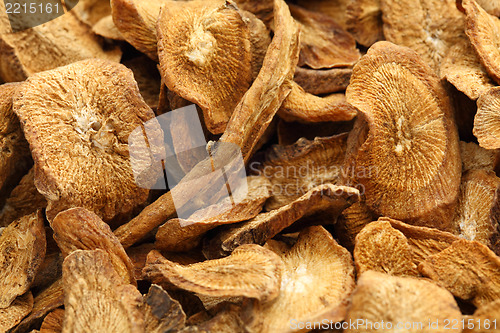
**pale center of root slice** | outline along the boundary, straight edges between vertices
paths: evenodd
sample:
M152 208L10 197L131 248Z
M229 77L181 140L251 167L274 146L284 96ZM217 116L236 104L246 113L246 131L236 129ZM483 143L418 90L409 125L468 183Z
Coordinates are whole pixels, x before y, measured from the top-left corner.
M216 40L214 36L210 32L206 31L201 23L198 23L195 27L193 33L190 38L188 49L186 53L187 58L196 65L200 67L207 65L211 61L212 56L215 52L216 44Z
M288 271L283 277L281 283L281 290L287 293L306 293L310 287L313 281L312 277L308 272L307 265L301 264L293 271Z

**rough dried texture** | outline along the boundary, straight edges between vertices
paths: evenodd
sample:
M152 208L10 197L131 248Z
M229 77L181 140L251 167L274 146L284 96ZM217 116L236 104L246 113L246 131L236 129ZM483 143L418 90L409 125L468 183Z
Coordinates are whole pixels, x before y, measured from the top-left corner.
M336 68L324 70L317 70L299 67L297 67L295 72L294 81L298 83L306 92L317 95L333 93L345 90L349 83L352 72L352 68Z
M263 244L269 239L273 237L281 231L301 218L311 216L316 213L323 213L330 217L330 221L320 220L315 223L333 223L336 216L347 207L359 200L359 193L356 189L348 187L326 184L315 187L294 201L278 209L273 210L269 212L260 214L248 221L229 226L223 229L212 239L207 243L204 252L207 257L218 257L226 255L242 244Z
M500 188L500 179L492 171L488 172L483 170L473 170L468 172L463 176L460 190L459 199L455 221L461 237L468 240L475 240L491 248L493 246L492 241L498 237L497 222L492 214L492 209L496 202L496 193Z
M441 252L429 257L419 265L418 269L425 276L429 277L437 283L447 289L456 296L464 300L471 301L475 306L480 307L499 298L500 298L500 258L496 255L484 245L476 241L458 240Z
M290 324L291 317L299 322L312 322L326 320L336 322L343 320L345 316L348 298L355 286L354 275L354 267L351 255L346 249L337 244L330 234L322 226L314 226L303 230L299 235L298 240L292 248L283 253L277 252L283 260L285 267L281 283L280 294L276 300L264 304L260 303L256 308L256 313L252 314L254 320L251 326L254 331L263 332L287 332L292 331Z
M91 26L95 25L100 19L111 14L111 9L109 1L105 0L78 0L76 6L72 7L72 12L83 22Z
M258 75L262 66L268 47L271 41L271 39L269 31L265 24L251 12L243 10L239 10L244 21L247 25L249 30L250 46L252 57L251 65L252 73L252 80L254 80ZM273 2L269 0L270 4Z
M238 190L233 193L232 198L227 198L221 202L198 211L191 216L186 220L175 218L168 221L159 228L156 234L156 239L155 246L159 249L169 251L186 251L195 247L199 242L203 234L219 225L236 223L250 219L260 213L264 204L271 194L271 183L265 176L251 176L247 178L248 185L246 197L242 198L241 194ZM213 217L212 211L224 212ZM231 200L239 202L234 205L231 204Z
M127 249L127 254L132 262L134 266L134 275L136 280L143 280L143 276L142 271L145 266L148 253L155 248L154 244L150 243L146 243L133 247Z
M146 332L151 333L162 333L180 330L185 327L186 316L179 302L171 298L168 293L163 290L160 286L153 284L150 288L148 293L144 298L144 302L142 306L143 307Z
M115 271L108 255L102 250L87 251L77 250L68 255L63 264L63 282L65 297L64 303L65 307L65 315L63 327L63 332L144 332L144 316L140 308L142 301L142 297L139 291L131 285L123 283L121 278Z
M283 145L288 145L295 144L299 139L304 138L309 140L313 140L317 137L326 137L336 135L343 134L351 130L354 121L342 122L303 123L297 122L286 122L280 119L278 122L277 128L278 144Z
M266 26L271 26L273 19L273 8L274 0L234 0L238 7L244 10L252 13L265 23Z
M377 218L366 206L364 202L363 196L361 196L361 200L343 210L335 225L336 234L337 234L342 245L352 251L354 248L356 235L367 225Z
M346 14L346 23L347 31L351 33L358 43L364 46L369 47L376 42L384 39L383 30L382 12L381 9L380 0L352 0L347 6L345 16Z
M241 316L242 311L241 307L234 304L227 303L221 305L217 310L216 315L211 318L210 317L204 321L199 322L195 322L181 330L180 333L207 333L211 332L230 333L247 333L249 332L242 321Z
M299 57L298 66L307 66L314 69L340 67L346 67L354 65L359 58L360 54L356 47L356 43L353 37L348 33L334 20L325 14L309 11L293 4L288 4L292 15L301 28L301 37L300 41L301 49Z
M62 331L64 316L65 311L64 310L59 308L54 310L45 317L42 324L40 328L40 333L58 333L62 332Z
M493 171L495 167L495 163L497 152L493 150L488 150L481 147L475 143L471 142L467 143L462 141L460 143L460 153L462 161L462 168L463 172L476 169L481 169L487 171Z
M228 257L196 263L185 266L169 261L154 251L148 256L148 263L143 271L154 284L158 281L166 280L180 288L203 295L219 297L245 297L254 298L264 302L270 301L278 296L283 270L283 261L273 252L255 244L246 244L236 249Z
M496 16L500 16L500 2L497 0L477 0L477 3L487 12L492 15Z
M5 332L17 325L22 319L30 313L33 307L33 298L32 293L28 291L27 293L23 295L16 298L9 307L0 310L0 331Z
M357 110L346 102L344 93L336 93L323 97L316 96L312 94L305 92L301 86L293 81L291 92L283 102L278 112L279 116L286 121L315 122L338 121L348 121L353 119L357 114Z
M358 109L366 120L366 125L361 126L362 136L353 130L350 137L351 145L359 148L353 150L346 159L345 168L353 174L349 176L351 183L364 185L367 206L377 214L387 216L416 224L426 225L442 229L450 229L452 220L448 218L457 199L461 173L461 165L457 131L448 98L445 90L431 70L413 50L387 42L377 42L355 66L351 82L346 92L347 101ZM362 116L357 118L359 125L365 121Z
M500 119L498 111L500 107L500 87L493 87L484 93L477 101L477 112L474 119L474 124L473 133L477 138L480 146L487 149L495 149L500 148Z
M353 293L346 320L354 322L360 319L364 321L364 325L360 325L355 329L348 328L345 333L364 332L380 332L380 325L377 330L375 324L385 322L385 332L402 332L401 328L397 328L397 323L418 323L403 331L410 333L422 332L426 333L437 332L442 333L452 331L461 332L461 329L452 330L444 328L445 319L451 322L455 321L460 322L462 315L453 296L447 291L428 281L410 277L398 277L373 271L369 271L362 274ZM434 321L438 320L439 324L438 328L429 327L428 323L430 318ZM388 323L392 324L390 329Z
M63 67L31 76L19 89L15 97L14 108L21 121L35 161L35 185L48 201L47 215L50 222L58 212L73 207L82 207L90 209L107 222L119 214L126 214L147 199L148 191L137 186L131 167L128 144L128 137L134 129L155 116L141 97L132 72L122 65L104 60L93 59L79 62ZM163 138L159 125L152 128L149 144L152 152L159 148ZM137 163L146 169L151 162L148 149L136 148ZM156 174L143 175L147 179L156 177ZM109 85L113 85L113 89L109 90ZM45 97L50 91L50 98Z
M91 32L90 27L77 19L72 13L68 13L46 23L27 30L14 33L0 34L0 75L6 82L17 81L22 81L32 74L62 66L85 59L98 58L119 61L122 53L118 47L108 50L103 49L101 40Z
M111 15L108 15L99 20L94 26L93 24L92 30L96 35L101 36L108 39L121 41L125 40L124 38L114 23Z
M467 333L500 333L500 328L498 325L498 320L500 317L500 299L496 299L498 300L488 303L481 307L476 310L471 318L475 324L472 329L467 328L462 332ZM492 321L497 319L496 326ZM490 325L485 327L485 324ZM481 323L481 325L478 324Z
M6 308L13 302L15 298L27 292L44 258L46 249L45 232L41 210L32 214L27 215L13 222L8 227L4 229L0 237L0 269L0 309Z
M62 266L63 258L62 254L58 252L54 252L49 254L47 253L39 269L30 288L39 290L43 289L47 287L62 277Z
M59 213L52 222L51 226L54 231L54 238L65 257L75 250L95 250L100 249L106 252L116 272L124 283L128 283L135 284L134 269L133 264L118 239L113 233L108 225L104 222L94 213L83 208L72 208Z
M381 272L397 276L418 276L417 266L414 262L412 249L403 233L393 228L388 221L377 221L371 223L364 227L356 237L354 252L354 258L358 276L369 270Z
M473 49L468 39L462 39L455 45L451 46L447 54L442 61L440 69L440 77L445 79L453 85L460 91L467 95L470 99L475 100L479 98L482 94L495 85L481 64L477 55Z
M464 17L455 6L455 0L425 0L421 1L405 0L381 0L381 5L383 16L384 25L383 30L386 40L402 46L407 46L415 51L423 58L424 62L433 68L436 73L438 73L442 59L447 53L450 47L456 44L465 37L464 30Z
M138 85L141 95L146 103L153 109L157 107L158 105L161 83L161 78L156 64L151 60L144 56L140 56L123 62L124 65L131 69L134 74L134 77Z
M466 14L466 25L465 32L485 69L493 80L500 85L500 51L498 47L500 43L500 19L487 13L475 0L461 0L461 6Z
M301 6L309 10L326 14L332 18L343 27L346 28L346 13L350 0L298 0L297 3Z
M205 124L211 133L218 134L223 132L229 120L234 109L250 86L252 78L251 63L252 59L249 29L235 5L230 1L223 2L217 1L208 2L199 0L188 2L167 2L162 8L157 30L158 38L158 51L160 63L160 69L164 82L168 89L201 107L204 113Z

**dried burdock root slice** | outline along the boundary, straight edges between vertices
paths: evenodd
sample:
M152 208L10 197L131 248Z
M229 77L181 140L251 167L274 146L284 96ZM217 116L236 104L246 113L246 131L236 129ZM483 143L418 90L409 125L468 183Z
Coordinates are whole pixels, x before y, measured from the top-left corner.
M93 58L53 70L31 76L17 91L14 104L15 111L22 121L25 134L30 145L35 165L35 185L48 201L47 216L50 222L58 212L73 207L83 207L93 211L105 221L109 221L119 214L126 214L147 199L148 190L139 188L136 182L131 168L128 144L128 136L136 127L153 118L154 114L141 97L131 71L121 64ZM154 153L163 141L159 126L153 128L153 132L148 144ZM136 162L145 166L150 164L149 152L142 155L138 152L137 156L144 156L142 161ZM152 168L157 174L144 175L152 178L159 176L159 170ZM47 92L52 93L55 98L45 99ZM108 85L113 85L114 89L110 90Z
M143 300L139 291L132 285L123 283L121 278L115 271L107 253L101 250L88 251L76 250L66 257L63 264L63 282L65 297L65 315L63 327L63 332L144 332L144 315L140 309Z
M254 80L258 75L262 66L265 56L271 40L270 32L264 23L257 16L250 12L245 10L240 10L241 15L243 19L247 25L249 30L250 45L250 49L252 56L251 64L252 72L252 80ZM270 0L266 2L274 3Z
M168 293L163 290L160 286L153 284L150 288L147 295L144 298L144 302L142 306L144 313L144 319L146 332L153 333L161 333L175 331L185 328L186 316L179 302L171 298Z
M250 86L252 78L251 64L252 59L249 29L234 3L230 1L201 1L197 0L189 2L167 2L162 8L157 28L158 40L158 52L162 77L168 89L201 107L204 113L205 124L212 133L219 134L223 132L235 107Z
M62 266L63 258L62 254L58 252L54 252L46 255L39 269L31 286L32 290L36 288L38 290L44 289L62 277Z
M481 147L477 144L472 142L467 143L462 141L460 143L460 153L462 161L462 168L463 172L476 169L477 170L494 171L497 157L496 158L497 152L494 150L489 150Z
M299 67L297 67L295 72L294 81L298 83L306 92L317 95L328 94L345 90L349 83L352 72L352 68L335 68L323 70L317 70Z
M247 178L247 195L241 200L237 199L237 204L231 206L230 201L242 196L238 190L234 192L232 198L226 198L223 203L219 203L198 211L186 220L175 218L168 221L159 228L156 234L156 240L155 244L156 248L167 251L187 251L197 246L203 234L219 225L235 223L251 219L260 213L264 204L271 194L271 183L265 176L251 176ZM213 216L212 211L220 211L224 213ZM230 209L223 209L229 205Z
M494 16L500 17L500 2L496 0L477 0L477 2L485 11Z
M100 19L111 14L110 2L106 0L78 0L77 4L72 9L72 11L76 16L79 19L83 22L91 26L95 25Z
M54 231L54 238L65 257L75 250L95 250L100 249L106 252L116 272L124 283L128 283L135 284L134 269L133 264L118 239L113 233L108 225L99 218L96 214L83 208L72 208L61 212L53 219L51 226Z
M348 121L353 119L357 114L357 110L352 106L346 102L345 93L336 93L323 97L316 96L305 92L303 88L295 82L293 82L291 92L283 102L278 112L279 117L286 121L313 122L342 121Z
M463 332L466 333L499 333L500 331L499 327L493 322L496 318L497 322L500 317L500 299L496 300L478 308L474 313L472 317L468 318L475 324L472 328L466 326ZM481 325L478 324L481 323Z
M216 314L212 318L208 317L206 321L194 322L180 331L180 333L196 333L209 332L232 333L249 333L248 329L241 318L243 309L237 305L229 303L223 303L216 310Z
M456 241L450 246L441 252L429 257L419 265L418 269L425 276L429 277L437 283L447 289L457 297L467 301L471 301L475 306L479 307L500 298L500 258L484 245L478 242L465 240L461 239Z
M234 1L240 9L253 13L259 19L264 22L267 27L270 27L273 21L273 16L274 0L236 0Z
M354 249L355 242L355 238L360 231L367 225L372 222L377 218L366 205L364 202L363 196L362 195L360 201L355 203L349 207L346 208L340 215L335 225L335 230L341 244L346 247L351 251Z
M350 153L346 160L346 169L354 175L350 181L364 186L367 206L377 214L394 218L414 224L421 224L442 229L450 229L452 222L449 216L457 199L461 174L461 165L457 131L446 92L430 69L414 51L388 42L378 42L371 47L367 54L355 66L349 87L346 92L347 101L358 109L366 120L366 127L362 128L363 135L358 136L358 131L353 130L351 138L359 148ZM357 122L360 126L364 119L358 118Z
M312 11L323 13L329 16L335 20L340 25L345 28L346 26L346 14L347 8L351 0L334 0L336 1L328 0L298 0L297 2L300 6Z
M496 203L497 198L496 193L500 188L500 179L492 171L488 172L484 170L472 170L463 175L460 191L456 217L455 222L461 238L477 241L491 248L493 246L492 241L498 237L497 222L492 214L492 209Z
M112 16L108 15L99 20L97 23L92 26L92 30L96 35L101 36L108 39L120 41L124 41L124 38L114 23Z
M292 248L283 253L277 252L283 260L285 269L283 275L278 298L265 304L261 302L256 308L256 312L252 315L254 320L250 325L253 330L260 332L289 332L291 317L299 322L313 322L323 320L335 322L342 321L345 317L348 298L355 287L354 276L354 267L351 255L346 249L336 243L328 231L321 226L314 226L305 229L300 233L296 243Z
M411 277L399 277L372 271L368 271L362 274L352 295L351 303L346 320L359 323L356 329L347 328L346 333L363 332L379 332L381 323L384 322L384 330L388 332L396 332L401 331L401 327L397 328L398 323L416 323L416 325L403 331L408 332L422 332L426 333L456 331L443 328L445 321L460 321L462 316L453 295L446 290L428 281ZM429 318L440 323L438 328L429 326ZM462 329L456 329L458 333Z
M351 33L358 43L366 47L369 47L376 42L384 39L383 30L382 12L381 9L380 0L353 0L347 5L346 12L346 23L347 31Z
M15 298L27 292L45 256L46 246L45 231L41 210L29 215L27 215L11 223L8 227L4 229L0 237L0 269L0 309L6 308L13 302Z
M16 298L9 307L0 310L0 332L8 332L12 328L16 326L22 319L30 313L33 308L33 297L32 293L28 291L27 293L23 295Z
M500 87L493 87L478 98L477 103L477 112L474 119L474 124L473 133L477 138L480 146L486 149L495 149L500 148L500 119L499 115L500 105Z
M261 213L251 220L230 226L225 226L211 239L205 244L204 253L207 257L212 258L226 255L242 244L263 244L283 230L288 227L301 218L308 217L321 212L329 216L330 221L318 221L315 223L333 223L337 215L345 209L359 200L359 191L353 188L328 184L315 187L294 201L278 209L265 213Z
M263 302L270 301L278 296L283 270L283 262L276 253L254 244L248 244L237 247L228 257L186 265L181 265L163 258L158 252L152 251L148 257L148 262L144 270L145 274L154 284L166 280L178 287L202 295L220 297L245 297L254 298Z
M354 258L358 276L365 272L371 270L398 276L418 276L417 266L414 262L412 249L403 233L393 228L388 221L377 221L369 224L362 229L360 233L356 236L354 252Z
M340 67L348 67L354 65L360 57L360 54L356 47L356 42L352 36L347 32L336 22L326 14L310 11L290 3L289 6L292 16L299 25L301 30L301 49L299 57L298 66L307 66L314 69Z
M58 333L62 332L63 323L64 317L64 313L65 313L64 309L55 309L47 315L44 319L42 324L40 328L40 333Z
M450 48L447 54L442 61L440 69L440 77L445 79L453 85L460 91L467 95L470 99L475 100L481 96L485 92L495 85L490 78L480 62L468 39L464 39Z
M450 47L458 43L465 37L464 28L464 24L465 18L456 7L455 0L426 0L417 2L410 0L381 0L381 6L384 25L383 30L386 40L399 45L409 47L418 53L428 65L438 74L442 59L447 53Z

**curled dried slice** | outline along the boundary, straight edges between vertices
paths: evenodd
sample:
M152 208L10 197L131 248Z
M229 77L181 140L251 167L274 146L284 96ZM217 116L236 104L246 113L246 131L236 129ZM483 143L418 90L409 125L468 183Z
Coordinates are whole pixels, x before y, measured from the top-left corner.
M354 249L356 235L367 225L377 218L366 205L364 202L363 195L360 200L344 210L339 217L335 226L336 232L342 245L346 247L351 251Z
M18 297L14 300L10 306L4 309L0 309L0 332L8 332L12 328L16 326L22 319L30 313L33 307L33 297L32 293L28 291L27 293L23 295Z
M63 278L65 314L63 328L63 332L73 332L77 331L88 332L144 332L144 316L140 309L142 302L142 296L138 290L131 285L123 283L119 275L115 272L108 255L102 250L87 251L77 250L66 257L63 264Z
M147 295L144 298L144 302L142 306L144 313L145 328L147 333L161 333L175 331L182 329L185 326L186 316L179 302L171 298L168 293L163 290L160 286L153 284L150 288Z
M250 326L254 331L263 332L287 332L292 331L290 328L291 318L298 322L311 322L323 320L334 322L342 321L345 316L348 299L355 286L354 277L354 267L351 255L346 249L337 244L331 235L322 226L314 226L303 230L300 234L294 246L283 253L278 252L284 263L284 271L278 298L265 304L261 302L252 314L254 318Z
M352 296L351 305L348 312L346 321L359 322L355 329L348 328L345 333L364 332L379 332L383 322L386 331L393 332L401 331L401 323L410 323L416 326L406 327L405 332L422 332L426 333L437 332L447 332L452 331L461 332L461 329L446 329L442 328L445 322L462 321L462 315L452 294L446 290L428 281L410 277L398 277L372 271L367 271L361 275ZM433 322L437 320L439 324L438 330L428 324L431 317Z
M500 299L496 299L498 300L485 304L487 305L482 306L476 310L471 318L473 322L477 323L481 323L483 325L474 325L472 328L468 327L462 332L467 333L496 333L500 332L500 328L492 322L494 320L500 318Z
M381 220L371 223L364 227L356 237L355 244L354 253L353 253L358 275L362 274L366 271L371 270L398 276L418 276L417 266L414 262L412 249L403 233L393 228L388 221Z
M121 41L125 40L124 38L114 23L111 15L108 15L99 20L96 24L93 25L92 30L96 35L113 40L117 40Z
M382 12L381 9L380 0L353 0L347 5L346 12L346 23L347 31L351 33L358 43L364 46L369 47L376 42L384 39L383 30Z
M299 140L303 138L309 140L313 140L317 137L326 137L343 134L349 132L352 128L354 121L342 122L326 122L314 123L286 122L281 119L278 122L277 128L278 144L283 146L295 144Z
M64 317L64 309L62 309L58 308L49 313L44 319L42 324L40 328L40 333L58 333L62 332L62 329Z
M235 0L235 2L240 8L244 10L252 13L265 23L266 26L271 26L273 19L273 8L274 0Z
M352 72L352 68L335 68L324 70L317 70L299 67L297 67L295 72L294 81L298 83L306 92L317 95L333 93L345 90L349 83Z
M139 188L135 180L131 167L128 144L128 137L135 128L154 117L154 114L141 97L132 72L120 64L98 59L92 59L79 62L63 67L31 76L17 91L14 104L15 111L22 121L25 134L30 145L35 163L35 185L48 201L47 215L50 222L58 212L73 207L83 207L93 211L107 222L120 214L126 214L147 199L148 190ZM153 152L160 149L163 137L158 123L151 123L153 132L149 141L150 147ZM142 159L135 162L143 166L151 164L149 153L137 153ZM160 170L151 167L152 173L144 176L153 178L159 176ZM49 91L54 98L44 99ZM113 85L114 89L110 90L108 85Z
M497 152L493 150L488 150L479 146L479 145L473 142L468 143L461 141L460 144L460 153L462 161L462 168L463 172L475 169L481 169L487 171L494 171L496 162L496 158Z
M13 302L15 298L27 292L31 285L45 256L46 246L44 223L41 211L38 211L32 214L27 215L11 223L8 227L4 229L0 237L0 269L0 309L6 308Z
M346 13L350 0L334 0L336 1L328 0L298 0L297 3L301 6L309 10L326 14L332 18L343 27L346 27Z
M378 42L371 47L368 52L355 66L349 87L346 92L347 101L358 109L363 116L357 120L363 135L353 130L350 139L354 148L346 159L345 167L349 172L350 181L364 186L367 206L377 214L402 220L414 224L421 224L442 229L450 229L452 221L449 216L454 207L458 195L461 173L461 165L457 130L455 125L448 97L445 90L430 69L414 51L388 42Z
M97 0L78 0L76 6L72 7L72 12L83 22L90 26L94 25L101 19L106 16L111 14L111 9L109 1Z
M480 146L487 149L495 149L500 148L500 114L498 111L500 107L500 87L493 87L484 93L477 101L477 112L474 119L474 124L473 133L477 138Z
M340 67L346 67L354 65L359 58L360 54L356 47L356 43L353 37L348 33L336 22L326 14L310 11L290 3L289 6L292 16L299 25L301 30L301 49L299 57L298 66L307 66L314 69Z
M148 257L148 263L143 271L153 283L166 280L180 288L203 295L219 297L246 297L258 299L264 302L269 301L277 297L279 293L279 286L282 277L283 263L279 257L273 252L255 244L247 244L237 248L228 257L196 263L185 266L169 261L153 250Z
M500 2L497 0L477 0L477 3L487 12L492 15L496 16L500 16Z
M429 257L419 265L418 269L425 276L429 277L461 299L471 301L475 306L479 307L500 298L500 257L497 256L483 244L475 241L462 240L458 240L441 252Z
M54 238L65 257L75 250L95 250L100 249L106 252L116 272L125 283L135 284L134 270L132 262L117 238L110 229L109 225L104 222L94 213L83 208L71 208L56 215L51 224L51 226L54 231Z
M242 308L236 304L226 303L218 307L215 315L211 319L209 315L205 321L195 322L181 330L180 333L198 333L209 332L232 333L247 333L248 331L241 318Z

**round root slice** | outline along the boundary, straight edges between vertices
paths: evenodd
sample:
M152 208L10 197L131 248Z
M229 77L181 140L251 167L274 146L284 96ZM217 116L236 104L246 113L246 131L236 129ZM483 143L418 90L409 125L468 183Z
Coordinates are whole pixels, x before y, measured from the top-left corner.
M467 327L463 332L466 333L499 333L500 329L497 324L494 323L493 320L497 319L497 323L500 316L500 298L481 307L476 310L471 318L476 323L481 323L481 325L476 325L472 328Z
M363 332L380 332L382 323L384 323L384 332L402 332L402 328L396 325L400 324L411 323L411 327L405 327L404 332L412 333L461 332L461 329L445 329L441 323L456 321L460 322L462 316L457 304L451 293L444 289L439 287L431 282L411 277L397 277L373 271L368 271L362 274L352 295L351 304L345 321L359 323L356 329L347 328L346 333ZM440 322L438 328L429 326L429 319Z
M354 65L359 58L360 54L356 47L356 40L347 32L334 20L325 14L309 11L293 4L289 4L290 11L293 17L299 25L301 29L301 49L299 57L298 66L307 66L314 69L340 67L345 67Z
M451 229L451 221L448 216L457 198L460 183L461 169L457 129L453 121L450 104L446 92L430 69L414 51L388 42L377 42L355 66L351 82L346 92L347 101L360 111L366 119L368 131L364 142L360 143L359 149L351 153L347 160L346 167L355 174L354 180L365 187L366 203L376 214L390 217L417 224L423 224L441 229Z
M500 148L500 87L495 87L490 89L479 98L477 102L477 112L474 119L474 124L473 133L477 138L480 146L486 149L496 149Z
M473 142L468 142L468 143L461 141L460 144L460 153L462 161L462 168L463 172L475 169L481 169L487 171L494 171L495 168L497 151L493 150L489 150L481 147L477 144Z
M308 93L317 95L328 94L345 90L349 83L352 72L352 68L335 68L324 70L317 70L299 67L297 67L295 71L294 80L296 82Z
M475 0L462 0L461 4L466 14L466 27L465 31L482 64L492 79L498 84L500 84L500 49L497 47L500 42L500 19L487 13Z
M354 252L354 258L358 275L370 270L397 276L418 276L417 266L414 262L412 249L403 233L393 228L388 221L377 221L369 224L362 229L360 233L356 236Z
M303 230L299 235L297 242L291 249L283 253L277 252L282 257L285 268L281 282L280 293L276 300L260 305L253 316L254 321L251 325L257 332L284 332L295 331L290 326L291 317L299 322L312 322L322 320L337 322L342 321L345 317L347 301L355 286L354 275L354 267L351 255L346 249L337 244L330 234L322 226L314 226Z
M11 223L8 227L4 229L0 237L0 271L0 309L4 309L10 306L15 299L28 291L45 257L46 245L45 232L41 210L29 215L27 215Z
M346 14L346 23L347 31L351 33L358 43L366 47L369 47L376 42L384 39L383 30L382 12L380 5L380 0L352 0L347 6L345 16Z
M184 266L167 260L157 253L153 257L154 251L148 255L148 262L144 270L147 277L154 283L167 281L182 289L203 295L219 297L244 297L255 298L263 302L270 301L278 296L282 276L283 264L282 260L273 252L255 244L249 244L238 247L232 254L225 258L205 261Z
M294 81L291 92L283 102L278 112L279 116L286 121L296 121L309 123L314 122L341 121L348 121L353 119L357 114L357 110L346 102L344 93L339 93L333 94L323 97L316 96L308 93Z
M12 328L16 326L22 319L30 313L33 308L33 298L32 293L28 291L27 293L23 295L18 297L14 300L10 306L4 309L0 309L0 332L8 332Z
M207 127L213 134L219 134L223 132L234 109L250 86L252 78L250 31L239 11L232 1L219 1L211 2L196 0L189 2L168 2L162 8L157 29L158 37L158 52L162 77L168 89L201 107L204 113L204 119Z
M154 114L141 97L131 71L121 64L95 59L75 63L50 71L33 75L22 85L14 99L14 109L21 120L26 137L30 144L35 165L35 185L48 201L47 215L50 222L58 212L73 207L83 207L95 212L98 216L108 221L120 214L126 214L147 199L148 190L139 188L135 181L130 161L128 141L128 137L133 130L154 117ZM161 149L163 141L163 135L159 126L153 126L148 134L149 148L136 147L137 164L143 166L150 180L160 175L158 169L151 165L150 154ZM52 98L46 99L48 93Z
M471 301L475 306L479 307L500 298L500 257L497 256L484 245L478 242L465 240L461 239L456 241L450 246L441 252L429 257L419 265L418 269L425 276L429 277L437 283L447 289L456 296L464 300Z
M95 214L83 208L71 208L56 215L51 224L54 233L53 237L62 253L65 257L75 250L93 250L100 249L106 251L115 270L124 283L128 283L135 284L134 272L134 268L132 263L118 239L113 233L108 225L104 222Z

